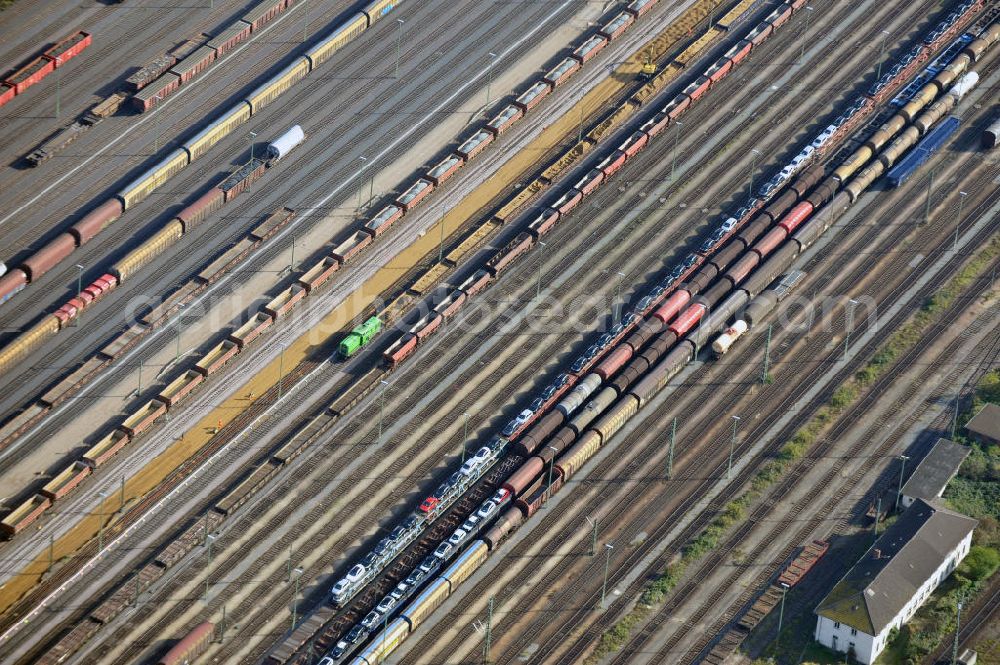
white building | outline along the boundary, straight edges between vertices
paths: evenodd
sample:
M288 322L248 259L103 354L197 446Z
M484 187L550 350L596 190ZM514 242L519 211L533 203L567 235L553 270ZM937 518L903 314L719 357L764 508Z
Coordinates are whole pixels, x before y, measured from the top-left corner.
M957 566L969 551L976 520L917 498L913 503L831 591L815 610L818 618L814 639L835 651L844 652L852 651L855 659L864 664L871 664L885 647L891 630L908 621L930 594Z

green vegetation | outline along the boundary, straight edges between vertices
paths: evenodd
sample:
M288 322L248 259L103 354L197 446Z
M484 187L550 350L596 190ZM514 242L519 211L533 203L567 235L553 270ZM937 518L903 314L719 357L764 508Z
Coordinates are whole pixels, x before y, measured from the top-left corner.
M625 645L635 627L641 624L678 584L688 566L718 547L728 529L744 519L749 506L782 477L792 464L803 457L829 425L899 358L901 354L916 343L944 312L985 269L991 260L1000 253L1000 237L996 237L975 256L886 341L865 366L836 390L826 405L819 408L810 420L785 443L775 457L762 466L752 479L749 487L738 497L726 505L705 529L682 547L680 555L649 583L635 606L611 628L602 635L595 649L585 661L586 665L593 665ZM985 391L991 395L1000 395L1000 371L990 380ZM999 514L993 517L992 533L999 534ZM805 658L806 662L841 662L825 660L818 656ZM1000 512L1000 501L993 500L992 509ZM989 497L984 495L982 502L987 502Z
M957 602L961 599L973 600L1000 566L1000 446L983 446L959 433L954 437L972 448L957 476L950 482L945 497L951 508L981 520L974 537L976 543L952 576L945 581L889 645L877 662L881 665L907 665L918 662L941 644L942 640L955 628ZM983 377L976 389L972 405L958 420L963 425L987 403L1000 403L1000 370L994 370Z

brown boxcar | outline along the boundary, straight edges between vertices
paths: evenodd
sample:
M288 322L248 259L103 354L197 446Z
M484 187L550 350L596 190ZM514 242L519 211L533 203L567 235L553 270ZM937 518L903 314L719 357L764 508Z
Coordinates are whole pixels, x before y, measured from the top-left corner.
M158 661L158 665L181 665L191 662L208 647L214 636L214 624L210 622L204 622L197 626L175 645Z
M76 247L76 238L65 231L56 237L32 255L20 266L28 276L29 283L37 280L45 273L52 269L72 253Z
M132 97L132 104L133 108L141 113L145 112L155 107L180 86L180 76L175 73L168 71L146 86Z
M503 487L515 497L523 493L534 480L543 470L544 464L541 458L534 456L529 458L504 482Z
M180 83L184 84L204 70L213 63L217 55L216 49L209 46L202 46L173 66L170 71L176 74L180 77Z
M185 233L189 232L208 217L212 213L222 207L225 202L225 193L216 185L208 190L177 213L177 217L183 224Z
M236 21L206 43L208 46L215 49L217 57L221 56L249 37L251 33L251 24L241 21Z
M81 246L90 240L114 221L120 217L123 211L121 201L116 198L111 198L92 210L70 228L69 232L75 237L77 245Z

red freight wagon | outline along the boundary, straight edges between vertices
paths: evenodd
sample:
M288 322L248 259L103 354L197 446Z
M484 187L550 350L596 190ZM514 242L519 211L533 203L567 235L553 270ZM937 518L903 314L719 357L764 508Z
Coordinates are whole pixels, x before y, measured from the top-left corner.
M426 179L419 179L405 191L396 199L395 204L402 208L406 212L418 204L435 189L434 183Z
M731 48L725 55L732 61L733 65L736 65L740 63L748 56L751 51L753 45L750 41L743 40Z
M495 276L501 272L520 255L530 249L533 245L534 239L528 232L521 232L487 262L487 269Z
M634 16L639 17L651 10L656 4L657 0L634 0L627 6L626 10L634 15Z
M617 150L610 156L606 158L596 167L604 172L605 177L610 177L619 170L624 164L627 158L627 154L620 150Z
M443 320L440 314L433 311L430 315L419 323L411 330L416 336L418 343L421 342L439 328Z
M676 120L687 108L692 103L688 95L680 94L676 97L664 107L663 111L667 114L671 121Z
M501 134L524 115L523 109L514 104L509 104L486 125L486 129L497 135Z
M175 56L168 54L164 54L155 59L130 76L125 80L126 90L134 94L139 91L162 75L172 67L177 61Z
M16 93L15 87L5 82L0 83L0 106L1 106L7 103L15 97Z
M712 82L707 76L701 76L695 81L688 85L683 91L692 101L696 101L707 92Z
M92 43L91 34L81 31L73 35L62 40L48 50L44 52L43 57L47 57L53 61L55 67L57 68L80 53Z
M251 25L242 21L237 21L207 42L207 45L215 50L218 58L241 42L249 38L251 31Z
M468 139L456 150L456 154L460 155L464 160L468 161L476 156L488 145L495 139L494 134L485 130L480 130Z
M453 154L447 157L432 168L427 174L427 179L431 181L435 186L439 186L456 172L460 168L464 165L464 161L459 155Z
M548 82L542 81L538 81L519 96L513 103L526 112L533 108L553 90Z
M411 354L415 349L417 345L417 337L411 333L407 333L385 351L384 357L393 367Z
M528 226L529 231L536 235L536 237L543 235L549 231L556 223L559 219L560 215L557 211L550 208L545 208L539 211L536 217Z
M707 77L712 83L717 82L723 78L733 67L733 61L724 55L710 67L706 72Z
M751 32L747 34L746 38L750 41L753 46L758 46L768 39L772 33L774 28L769 22L763 21L754 28Z
M217 56L216 49L209 46L202 46L186 57L181 61L172 67L170 71L176 74L180 77L180 84L185 83L205 69L214 61Z
M581 65L579 61L572 57L567 57L543 77L543 81L548 82L551 86L556 87L562 84L571 76L580 69Z
M183 224L185 233L189 232L212 213L222 207L225 202L225 194L218 186L214 186L178 213L177 217Z
M161 102L174 91L179 87L181 81L180 76L170 70L153 82L145 87L134 96L132 98L132 104L135 109L140 112L145 112L153 108Z
M585 63L594 57L607 45L608 41L606 38L596 33L573 51L573 57L581 63Z
M614 40L622 34L630 27L635 20L633 16L626 11L622 11L604 26L598 33L610 40Z
M484 289L488 285L492 278L491 273L484 269L480 269L461 284L460 288L466 293L468 297L472 297Z
M604 173L599 169L594 168L586 176L576 183L575 188L579 190L585 197L594 191L600 186L604 179Z
M22 94L31 86L40 81L55 69L54 61L40 56L5 80L7 84L14 87L17 95Z
M64 232L52 240L24 261L21 267L25 270L30 281L34 281L57 265L76 249L76 243L74 237L68 233Z
M401 207L391 204L384 208L368 222L365 224L365 228L378 236L387 230L390 226L403 217L404 211Z
M69 231L75 238L78 246L82 246L119 217L122 213L122 203L116 198L112 198L98 206L73 225Z
M559 211L561 217L566 215L576 207L583 198L583 194L578 190L573 188L568 191L551 206Z
M645 147L648 142L649 137L645 132L639 131L635 131L624 143L620 145L618 149L626 154L627 160L633 157Z
M666 113L661 112L644 124L640 129L651 137L654 137L669 126L670 118Z
M270 0L266 0L242 16L242 20L252 25L253 31L257 31L286 8L286 0L280 0L276 3Z

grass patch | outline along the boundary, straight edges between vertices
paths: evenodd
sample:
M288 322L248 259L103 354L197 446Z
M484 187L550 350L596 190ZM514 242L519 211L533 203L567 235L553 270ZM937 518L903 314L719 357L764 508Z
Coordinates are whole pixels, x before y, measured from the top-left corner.
M647 584L636 605L613 626L602 634L595 649L585 660L585 665L595 665L627 644L633 630L662 602L680 581L687 567L717 548L726 532L745 518L750 505L781 478L791 464L803 458L825 429L898 359L902 353L915 344L926 331L983 271L990 261L1000 253L1000 236L995 238L966 264L935 296L930 299L880 347L866 365L837 389L826 404L820 407L809 421L782 446L776 456L761 467L745 491L725 506L707 527L681 548L680 556ZM804 656L804 663L835 663L843 660L826 658L836 654L818 644L811 644ZM1000 399L1000 370L986 382L985 392ZM994 533L1000 534L1000 502L995 502L992 507L999 514L992 516ZM1000 489L995 496L979 489L983 494L981 501L984 505L993 496L1000 498ZM1000 473L1000 463L992 469Z

